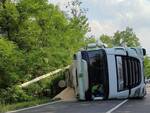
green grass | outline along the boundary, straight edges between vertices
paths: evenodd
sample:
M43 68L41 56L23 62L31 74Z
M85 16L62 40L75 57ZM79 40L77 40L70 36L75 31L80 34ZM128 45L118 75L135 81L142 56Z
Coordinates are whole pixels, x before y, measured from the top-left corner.
M51 101L50 98L45 98L43 99L36 99L31 101L25 102L16 103L12 104L5 104L7 105L3 104L0 104L0 113L5 113L5 112L19 109L33 106L41 104L46 103Z

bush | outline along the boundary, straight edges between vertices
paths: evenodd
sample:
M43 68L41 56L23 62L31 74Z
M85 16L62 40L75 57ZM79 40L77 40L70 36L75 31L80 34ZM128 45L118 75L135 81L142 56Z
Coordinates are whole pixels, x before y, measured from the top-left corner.
M56 76L52 76L44 79L38 82L32 84L25 88L24 89L25 92L29 95L30 95L35 98L49 97L51 98L53 97L63 90L65 87L64 88L60 88L58 85L59 81L61 80L65 80L65 76L63 75L54 75Z
M6 89L1 89L0 92L1 92L0 95L0 103L7 104L5 103L10 103L8 104L12 103L25 101L29 101L33 98L32 97L26 94L22 89L17 86L12 86L14 87L10 87Z
M9 88L4 89L0 89L0 103L3 104L10 104L18 102L22 102L29 101L37 99L45 98L49 97L47 98L52 98L63 90L66 87L60 88L58 84L60 80L65 80L65 75L63 74L57 74L59 75L55 75L44 79L32 84L25 88L23 88L23 89L17 86L7 87Z

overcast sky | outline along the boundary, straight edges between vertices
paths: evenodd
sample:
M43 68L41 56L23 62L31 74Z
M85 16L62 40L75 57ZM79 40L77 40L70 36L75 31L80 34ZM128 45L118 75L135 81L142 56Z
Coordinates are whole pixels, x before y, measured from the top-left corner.
M80 0L83 2L82 7L87 8L88 8L87 17L88 17L91 29L91 34L96 35L94 36L98 37L102 34L106 34L111 35L118 30L123 30L128 26L132 28L140 40L141 43L143 47L147 49L148 54L150 55L150 0ZM60 6L62 10L65 10L64 6L68 1L72 1L70 0L48 0L51 2L56 4Z

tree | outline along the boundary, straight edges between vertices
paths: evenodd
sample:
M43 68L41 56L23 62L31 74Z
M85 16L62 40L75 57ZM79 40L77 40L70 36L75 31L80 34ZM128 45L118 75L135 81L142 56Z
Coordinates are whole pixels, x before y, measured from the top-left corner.
M0 101L9 102L8 100L15 101L19 101L28 100L28 96L24 94L24 92L15 86L29 80L58 68L63 67L71 63L73 54L80 48L88 42L85 35L88 31L88 24L87 19L81 7L80 8L81 3L77 0L72 1L70 10L71 12L67 17L65 12L61 11L58 6L52 5L54 4L49 4L48 0L1 0L0 3ZM80 10L76 9L76 5L80 9Z
M82 47L86 45L86 41L84 40L88 40L86 36L85 35L89 30L89 26L87 17L86 16L86 11L87 11L86 9L81 7L82 2L78 0L74 0L70 2L69 2L67 6L66 7L68 8L67 17L69 21L68 29L66 33L66 37L71 39L69 43L68 42L68 47L67 47L70 53L72 53L69 55L71 55ZM70 47L70 42L73 45L71 46ZM71 37L73 38L70 38ZM73 42L75 43L72 43Z
M104 34L100 36L100 41L101 39L102 43L107 44L108 47L113 47L113 40L111 36L105 35Z
M23 56L22 52L18 50L17 46L11 41L7 41L9 40L2 38L4 37L0 37L0 89L3 88L9 87L14 84L18 83L21 79L22 78L21 75L23 74L21 70L22 65L23 61L24 63Z
M14 34L17 30L18 13L14 4L14 3L11 2L11 0L3 0L1 1L0 2L0 33L4 36L11 40L12 40L12 39L14 36Z
M104 43L108 45L108 47L119 46L123 44L124 44L128 47L135 47L140 46L140 43L138 38L134 32L133 32L132 28L127 27L125 31L118 31L113 35L115 36L110 37L112 36L102 35L100 38L100 40Z
M72 57L74 53L86 43L85 39L85 35L88 31L88 26L87 19L83 12L81 7L79 11L74 7L76 6L80 7L80 2L76 0L72 2L71 15L66 17L66 13L62 12L59 7L48 3L48 0L19 0L15 1L9 0L3 0L0 4L0 31L2 36L1 39L8 40L4 43L12 43L16 46L16 50L17 54L22 54L17 58L12 55L14 58L23 60L21 64L17 69L14 69L14 73L17 70L16 76L22 76L22 82L35 77L46 73L52 70L62 67L71 63ZM7 72L4 75L9 77L10 76ZM11 70L11 64L7 71ZM3 69L0 67L1 71Z

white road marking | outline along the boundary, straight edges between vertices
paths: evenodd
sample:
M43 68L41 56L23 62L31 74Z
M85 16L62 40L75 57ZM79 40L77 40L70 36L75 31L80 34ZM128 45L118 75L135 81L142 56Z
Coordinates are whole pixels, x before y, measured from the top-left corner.
M9 111L5 113L14 113L22 111L31 109L44 106L53 104L61 102L64 102L61 100L57 101L51 102L48 103L35 106L21 109L13 111Z
M5 113L14 113L22 111L36 108L48 105L51 105L57 103L62 102L64 101L60 100L58 101L50 102L48 103L35 106L21 109L13 111L9 111ZM117 109L129 100L127 99L123 101L119 104L108 111L105 113L111 113Z
M125 100L113 108L106 112L107 113L111 113L117 109L128 101L128 99Z

